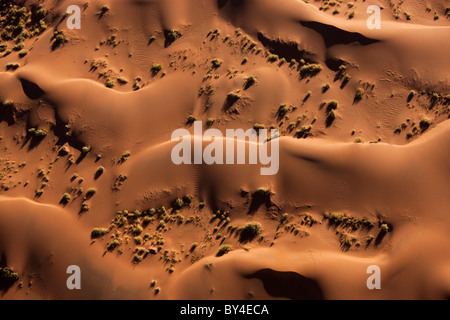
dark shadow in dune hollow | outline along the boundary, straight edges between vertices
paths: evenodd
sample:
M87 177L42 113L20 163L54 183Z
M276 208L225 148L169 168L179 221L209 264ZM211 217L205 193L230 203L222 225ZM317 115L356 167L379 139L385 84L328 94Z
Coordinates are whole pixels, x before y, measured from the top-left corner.
M294 300L324 300L324 296L321 288L315 280L303 276L295 272L282 272L269 269L261 269L254 273L244 276L248 279L256 278L262 281L264 288L270 296L281 298L286 298Z

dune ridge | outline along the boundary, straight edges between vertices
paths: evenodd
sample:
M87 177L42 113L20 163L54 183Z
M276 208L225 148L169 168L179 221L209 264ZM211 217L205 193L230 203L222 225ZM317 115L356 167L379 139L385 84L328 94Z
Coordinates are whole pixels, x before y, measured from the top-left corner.
M441 1L428 0L430 10L422 3L393 4L380 0L370 3L383 6L381 30L366 29L367 2L336 2L334 7L321 1L203 0L88 1L48 1L37 4L32 1L6 1L18 7L0 6L1 23L23 24L19 32L1 35L0 56L0 268L10 267L19 278L11 285L0 277L0 299L447 299L450 295L449 253L450 143L449 70L448 13ZM209 143L194 135L193 121L202 121L204 133L209 128L220 130L263 128L280 130L279 172L272 176L260 176L261 164L225 165L173 165L171 136L175 129L187 129L194 142ZM81 29L67 29L65 11L70 4L81 6ZM78 264L82 273L81 290L68 290L66 267ZM381 266L381 290L369 290L366 285L369 265ZM8 15L19 15L13 21L5 20Z

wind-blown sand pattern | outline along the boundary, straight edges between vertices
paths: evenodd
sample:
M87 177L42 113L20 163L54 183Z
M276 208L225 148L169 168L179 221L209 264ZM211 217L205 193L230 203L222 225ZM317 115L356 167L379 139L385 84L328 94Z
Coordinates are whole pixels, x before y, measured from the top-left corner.
M0 38L0 295L2 299L448 299L450 295L450 156L450 44L449 3L445 1L392 1L199 0L7 1L1 1ZM172 132L181 127L193 132L192 120L202 121L205 128L248 130L256 125L280 129L280 166L277 175L261 176L259 165L176 165L171 162ZM368 5L382 6L382 28L370 30L366 25ZM81 29L67 29L65 11L70 4L81 7ZM68 290L66 283L70 264L81 268L81 290ZM381 290L367 289L368 266L377 265L381 268Z

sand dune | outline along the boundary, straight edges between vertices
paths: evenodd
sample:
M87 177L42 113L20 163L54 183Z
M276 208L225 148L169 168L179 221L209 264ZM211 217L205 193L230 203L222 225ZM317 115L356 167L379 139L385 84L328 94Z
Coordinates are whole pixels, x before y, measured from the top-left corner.
M449 253L450 139L448 9L441 1L393 3L389 1L362 2L271 0L201 0L89 1L52 1L37 6L31 1L8 1L0 5L0 269L0 295L2 299L447 299L450 295ZM170 154L177 143L170 139L174 130L185 128L192 136L192 143L209 144L193 132L196 119L206 129L248 129L259 127L278 129L281 137L266 144L279 143L279 172L273 176L260 175L261 164L173 164ZM366 27L368 5L382 6L382 29L372 31ZM67 29L65 10L73 3L81 8L81 29ZM81 267L81 290L68 290L66 283L70 264ZM368 266L381 267L381 290L367 289ZM6 267L16 273L17 278L6 278ZM225 148L228 138L218 139ZM247 154L252 145L244 143Z

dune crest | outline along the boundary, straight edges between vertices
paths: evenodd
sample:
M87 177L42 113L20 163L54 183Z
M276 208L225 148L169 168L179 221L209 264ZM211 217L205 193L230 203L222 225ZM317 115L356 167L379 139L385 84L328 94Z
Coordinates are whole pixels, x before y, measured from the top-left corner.
M449 11L441 1L403 2L389 6L385 1L363 2L272 0L172 0L112 1L80 3L81 30L67 28L69 0L41 2L7 0L0 7L0 299L428 299L446 299L450 296L449 249L450 161L450 85L448 57ZM231 162L225 157L234 138L226 136L227 130L253 133L242 145L246 157ZM381 29L371 30L366 27L368 5L383 6ZM188 137L192 152L184 157L193 161L172 161L177 138ZM258 153L253 162L251 152L277 143L269 163L278 165L274 175L261 175L270 154ZM68 267L75 265L81 269L81 290L67 289ZM368 289L369 267L375 265L381 269L381 289ZM220 149L223 153L223 164L207 164ZM217 147L206 159L202 151L214 142ZM261 134L264 129L278 131L275 136ZM202 161L195 161L198 145ZM214 139L202 134L215 132Z

